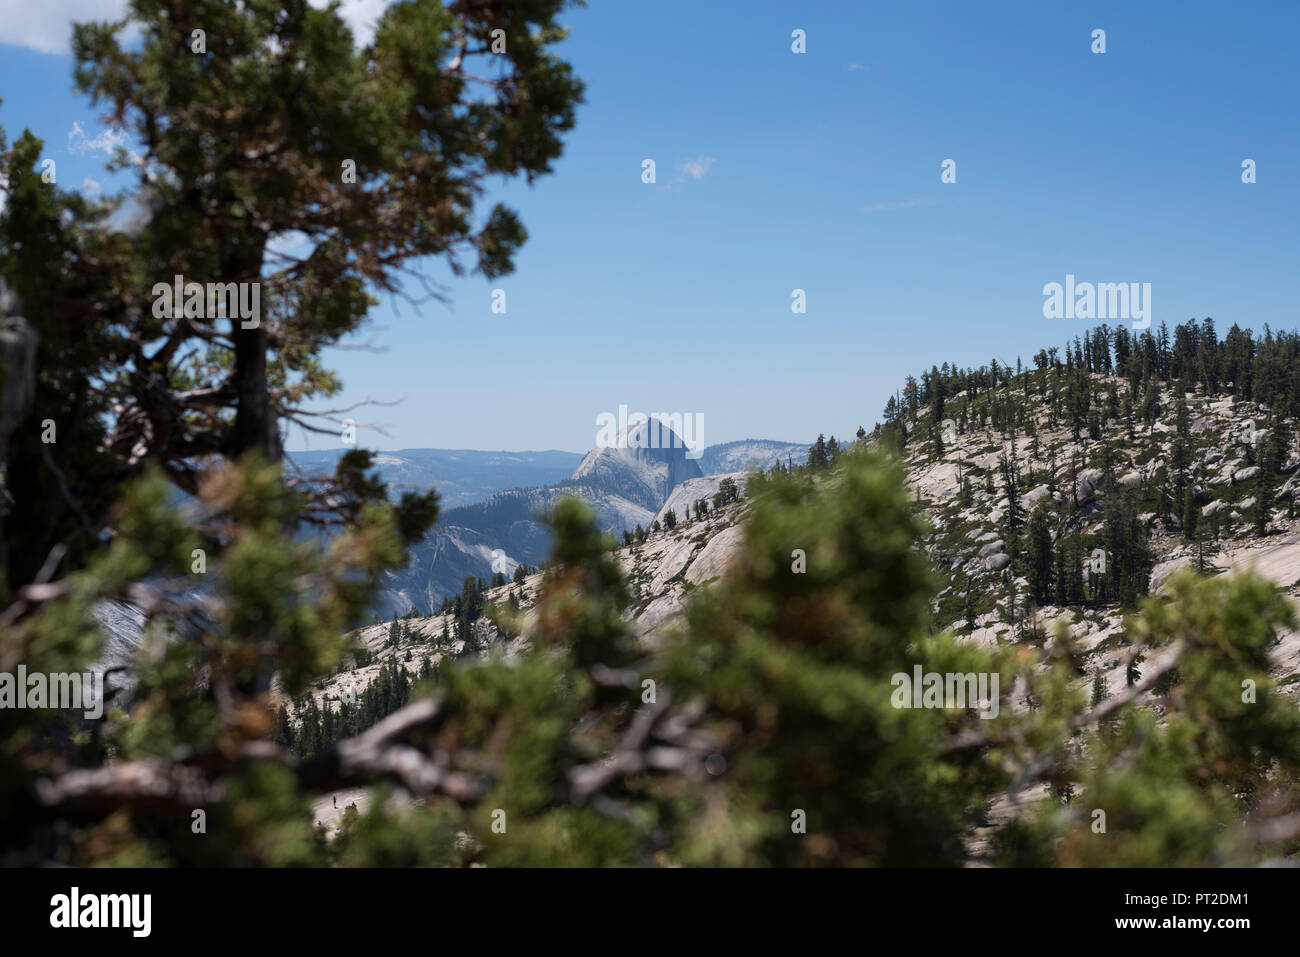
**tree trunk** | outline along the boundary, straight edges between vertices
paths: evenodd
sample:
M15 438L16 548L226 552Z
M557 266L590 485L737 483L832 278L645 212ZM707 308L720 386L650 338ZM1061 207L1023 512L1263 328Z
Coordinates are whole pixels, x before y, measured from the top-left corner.
M244 329L239 318L233 318L232 325L234 344L234 381L237 403L232 450L232 457L236 459L254 449L269 461L279 462L283 454L277 419L272 408L268 390L266 353L267 347L267 334L260 322L256 328Z
M0 593L6 590L3 586L6 581L14 587L20 583L9 581L9 560L5 520L12 501L7 474L7 461L10 436L31 411L35 390L35 362L37 335L30 325L17 314L20 310L16 295L0 280Z
M234 385L237 402L231 456L236 461L251 451L259 453L269 462L279 462L283 456L277 418L269 396L267 374L267 332L260 313L253 328L245 328L246 321L235 315L231 320L234 349ZM273 674L269 662L265 660L250 679L238 683L238 690L247 695L260 695L269 690ZM227 272L242 281L259 281L263 249L259 247L240 264L246 267ZM286 540L293 535L291 523L285 530ZM257 635L259 646L268 635Z
M283 455L277 418L271 404L267 379L267 360L268 336L262 313L265 305L259 293L257 316L247 321L235 316L230 319L234 346L234 386L237 403L230 457L237 460L250 451L257 451L269 462L279 462ZM265 250L265 236L245 233L234 236L234 243L223 259L223 275L241 283L260 283ZM252 328L245 328L246 322L256 322Z

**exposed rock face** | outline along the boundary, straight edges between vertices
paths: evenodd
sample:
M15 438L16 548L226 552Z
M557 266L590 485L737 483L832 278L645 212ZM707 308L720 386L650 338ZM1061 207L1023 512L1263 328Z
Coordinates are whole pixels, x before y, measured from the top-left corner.
M703 475L697 460L689 457L684 441L678 434L654 417L627 424L612 447L596 448L587 453L572 475L574 482L616 489L626 498L652 511L657 510L676 486L685 481Z
M739 553L744 541L743 519L749 504L743 500L711 513L706 520L680 524L676 529L651 535L643 544L617 549L616 556L629 583L633 601L625 614L634 635L651 647L658 641L661 629L671 626L684 610L688 594L686 585L701 586L721 576ZM395 657L409 669L418 669L427 657L435 666L442 660L466 654L516 656L528 645L526 637L505 638L486 617L476 620L469 645L456 632L453 617L440 615L403 620L412 638L396 646L390 644L388 621L358 629L355 637L368 648L373 658L365 667L351 668L316 683L311 692L320 703L363 691L387 660ZM485 604L505 603L512 592L520 598L523 611L523 635L527 634L535 622L535 605L544 577L535 573L518 582L485 591ZM444 630L450 638L443 642Z
M607 529L650 528L656 515L631 501L586 486L568 483L550 489L516 490L477 505L449 511L423 545L412 550L411 564L396 581L416 584L416 588L393 588L387 616L404 615L413 605L424 610L436 607L441 598L427 584L444 578L456 592L467 575L488 579L493 571L503 571L510 579L519 561L514 555L526 554L530 565L550 555L549 533L535 515L565 495L580 494L595 504L598 522ZM660 511L679 502L677 528L652 534L642 544L618 549L616 553L631 586L634 601L626 614L633 633L647 642L655 641L658 630L681 615L687 596L687 585L699 585L721 576L741 547L744 532L738 523L749 508L746 499L713 511L712 498L723 478L731 477L743 492L746 473L690 478ZM389 645L389 621L360 629L356 634L374 657L366 667L349 669L318 684L316 697L337 699L347 683L358 693L378 674L381 663L395 655L405 662L408 651L415 669L427 658L433 663L466 653L514 655L527 643L521 638L505 639L488 619L477 620L469 646L456 634L452 617L438 615L403 619L413 638L395 649ZM110 638L102 666L128 664L141 639L140 614L128 606L104 602L95 612ZM511 592L522 597L525 633L532 623L532 607L544 577L534 573L515 583L485 591L486 603L504 603ZM706 519L686 521L684 503L709 497L711 511ZM496 526L483 522L484 516L500 518ZM449 643L441 640L445 628L453 635Z
M1079 471L1077 479L1077 498L1080 503L1085 502L1091 499L1098 493L1104 478L1104 474L1100 469L1090 468Z
M484 502L446 512L423 542L411 549L408 565L387 577L386 603L381 607L381 614L403 615L413 606L422 610L436 606L444 596L459 592L466 576L488 579L498 570L510 577L521 562L535 565L550 555L551 534L541 517L566 496L576 495L593 507L600 528L615 533L638 526L649 527L654 512L611 491L569 483L549 488L507 491Z
M725 529L714 537L700 551L686 573L686 578L693 583L700 584L721 576L731 561L739 551L743 541L744 529L737 525Z
M106 677L106 688L110 690L134 685L133 663L144 633L144 615L136 608L118 601L101 601L95 605L93 613L106 638L99 659L91 668L96 671L107 672L111 669L121 669Z
M1036 487L1024 495L1021 500L1022 506L1027 512L1032 510L1042 499L1052 494L1048 486L1044 484Z
M748 473L738 472L737 473L713 475L687 480L672 490L667 500L653 518L662 523L666 512L671 508L679 520L684 519L688 505L694 511L695 502L700 499L707 499L711 509L713 496L719 489L723 479L730 478L743 492Z
M802 464L806 459L811 442L803 443L786 443L767 440L748 439L708 446L699 461L699 465L706 476L770 469L775 464Z
M1177 396L1171 386L1162 386L1156 422L1131 428L1121 417L1102 418L1095 423L1100 434L1077 438L1036 389L1015 384L999 386L998 401L1008 401L1035 422L1017 424L1015 439L990 424L971 427L944 441L941 455L930 440L929 410L923 408L908 427L911 438L903 454L909 487L933 528L924 547L941 583L932 607L943 614L937 623L976 643L1012 642L1030 634L1051 635L1057 622L1071 627L1111 688L1123 687L1127 648L1113 637L1124 634L1123 614L1113 605L1059 608L1047 603L1024 614L1028 570L1008 554L1008 493L999 460L1014 449L1018 471L1021 549L1027 549L1026 527L1033 511L1046 509L1056 559L1067 535L1083 539L1081 576L1088 582L1090 552L1104 535L1112 497L1118 497L1147 535L1156 563L1148 586L1158 593L1174 571L1190 566L1229 572L1251 566L1294 597L1300 597L1300 524L1291 506L1300 506L1300 459L1294 418L1278 423L1289 439L1281 474L1266 482L1250 451L1271 437L1257 426L1265 411L1249 402L1186 393L1190 422L1186 437L1179 434L1176 419ZM1300 633L1286 633L1271 654L1286 687L1300 691ZM1185 456L1185 480L1200 514L1200 541L1188 542L1183 524L1183 488L1174 472L1176 443L1181 439ZM1125 380L1094 375L1099 393L1127 391ZM1268 533L1262 540L1256 531L1263 494L1269 496ZM961 400L961 393L946 397L950 404Z
M999 571L1011 564L1011 556L1005 553L999 553L997 554L988 556L985 560L985 564L989 571Z
M409 565L389 577L382 613L395 615L436 606L444 596L459 592L466 576L490 578L495 571L504 571L509 577L520 563L535 565L550 556L551 535L542 517L565 496L578 496L594 509L600 529L616 534L641 526L648 529L674 489L683 482L702 479L699 463L689 457L684 440L657 420L639 420L629 424L612 447L593 449L583 458L568 481L542 488L508 490L478 503L447 511L424 542L412 549Z

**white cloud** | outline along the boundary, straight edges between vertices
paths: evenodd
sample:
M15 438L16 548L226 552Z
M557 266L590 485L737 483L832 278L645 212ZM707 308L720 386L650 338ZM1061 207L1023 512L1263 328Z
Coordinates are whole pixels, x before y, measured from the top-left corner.
M863 68L862 64L858 63L851 63L847 65L847 71L854 72L862 70Z
M96 20L111 20L121 17L126 5L126 0L44 0L40 2L24 3L19 0L6 1L4 15L0 19L0 44L11 44L28 47L44 53L69 53L73 23Z
M715 161L712 157L701 156L692 160L688 160L678 164L679 178L689 177L697 181L701 180L707 175Z
M68 135L68 151L75 155L84 155L91 152L101 152L111 158L119 147L126 148L133 157L137 155L130 145L129 135L125 129L118 127L108 127L95 138L89 138L79 123L74 121L72 129Z
M125 11L127 0L0 0L4 9L0 21L0 44L10 44L27 47L44 53L63 54L70 52L72 24L76 22L119 19ZM341 16L352 29L358 43L363 45L373 38L374 26L390 0L342 0ZM309 0L313 7L325 8L330 0Z
M272 273L294 262L307 259L316 248L317 241L307 234L296 229L272 234L268 239L267 246L269 260L266 266L266 274Z
M389 4L390 0L343 0L340 11L343 20L351 29L357 44L363 46L373 39L374 29L380 16ZM317 8L325 8L331 0L309 0L310 5Z
M137 193L129 196L110 214L102 221L107 232L120 232L132 236L139 234L149 223L153 215L153 210Z

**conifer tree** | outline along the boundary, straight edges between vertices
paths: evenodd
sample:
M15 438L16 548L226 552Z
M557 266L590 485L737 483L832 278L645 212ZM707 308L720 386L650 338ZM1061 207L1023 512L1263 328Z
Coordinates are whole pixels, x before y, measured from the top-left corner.
M830 462L824 435L819 434L814 444L810 447L807 462L808 466L814 470L819 470L824 469L829 466Z
M335 8L255 0L132 0L121 22L76 25L73 42L77 86L111 111L141 150L135 192L93 202L39 178L41 143L28 134L0 154L0 178L9 185L0 217L0 284L14 288L38 343L28 419L4 439L11 508L0 531L0 601L6 608L3 642L33 668L77 670L96 660L102 636L91 611L99 601L130 599L143 609L149 634L199 630L193 641L170 641L140 677L129 736L112 744L116 763L190 754L225 798L211 800L214 839L199 853L228 862L300 863L314 845L307 819L282 817L301 806L289 765L230 758L276 735L271 678L294 697L353 651L346 633L363 619L377 582L437 518L436 495L409 492L393 503L363 449L343 454L333 475L290 484L279 469L281 427L291 422L337 435L338 415L315 405L341 385L320 362L321 351L358 328L374 301L369 290L394 293L414 260L435 258L456 273L473 270L490 279L508 273L526 232L508 207L480 208L481 184L490 176L535 178L551 171L582 89L555 53L561 2L451 4L413 0L388 5L365 49L358 48ZM177 274L187 281L257 285L261 312L247 316L178 303L160 310L161 291ZM53 813L26 783L6 772L4 846L47 847ZM146 836L157 826L120 797L123 840L140 833L140 849L162 846ZM303 755L322 750L321 712L313 699L300 715ZM332 548L294 539L295 524L305 519L335 527ZM0 728L0 753L17 757L16 741L36 740L6 721ZM52 549L64 554L58 579L29 590ZM140 212L128 236L108 213L127 198ZM191 553L202 546L210 589L195 589ZM266 817L230 814L236 803L265 800ZM207 52L189 52L189 30L200 23L207 34ZM309 255L283 255L280 239L302 235ZM56 420L61 441L42 448L38 424ZM494 56L487 45L493 30L504 31L504 51ZM64 756L32 754L35 765L68 765ZM171 507L180 491L194 506L184 515Z
M1189 541L1197 541L1199 536L1199 528L1200 510L1196 505L1193 487L1187 484L1184 489L1184 495L1182 509L1182 522L1184 538Z
M1026 558L1026 574L1030 595L1036 603L1043 604L1050 602L1052 597L1053 573L1053 555L1051 531L1049 527L1046 507L1041 505L1032 512L1028 528L1028 542Z
M10 542L70 543L69 573L35 588L29 555L9 563L2 650L38 670L83 668L103 650L93 611L104 599L136 598L159 634L201 631L140 658L129 720L108 721L99 749L52 739L45 714L0 713L0 851L6 861L35 864L326 865L450 864L959 866L971 864L975 836L992 832L994 862L1075 865L1257 864L1293 855L1300 716L1270 676L1272 647L1296 617L1274 585L1248 572L1208 579L1177 573L1159 598L1143 599L1151 558L1134 496L1107 498L1099 536L1110 556L1109 597L1138 606L1126 625L1130 687L1145 669L1167 701L1115 700L1104 732L1088 703L1088 683L1063 634L1054 649L981 647L932 627L936 586L901 467L876 452L851 453L758 483L736 560L691 595L682 627L652 647L631 634L628 585L589 507L562 501L527 646L515 659L449 662L417 699L406 667L390 652L356 705L335 706L320 681L356 650L350 638L380 580L433 520L433 500L392 504L364 454L345 456L329 483L350 523L328 551L284 533L322 501L282 477L274 426L309 396L333 390L316 353L361 320L367 283L393 282L388 260L472 248L488 276L504 268L523 233L510 215L470 216L481 174L546 172L577 93L547 49L559 36L554 3L452 5L407 0L385 12L374 47L358 54L332 11L286 4L135 0L142 40L124 51L106 26L77 33L86 82L151 134L146 161L166 173L147 189L160 205L136 245L95 235L89 208L33 181L38 148L26 137L4 162L14 188L0 222L0 271L23 280L45 351L33 407L85 429L55 462L73 480L56 502L25 433L7 451L35 471L17 480L24 507L3 530ZM274 306L259 337L201 322L154 328L132 283L164 266L260 276L269 236L297 226L326 246L319 258L277 280ZM1220 343L1210 322L1124 341L1130 382L1143 385L1148 416L1169 377L1231 383L1245 401L1286 403L1297 340L1232 331ZM974 706L918 705L906 684L917 662L936 674L997 674L1004 690L1023 680L1028 710L1009 705L987 721ZM385 799L345 814L344 834L332 845L314 839L309 803L323 791L392 781L420 800L397 813ZM1075 425L1093 401L1086 370L1107 369L1108 349L1091 335L1067 347L1064 372L1051 349L1053 405ZM465 64L497 22L509 25L508 79L486 101L464 96ZM1062 602L1083 600L1083 549L1098 533L1073 513L1051 577ZM995 360L971 382L972 420L1014 433L1021 413L992 391L1011 374ZM225 27L220 55L174 63L173 9ZM443 634L472 642L486 583L471 575L444 608ZM947 395L951 368L908 381L892 442L905 443L904 418ZM366 193L332 204L334 163L359 139ZM990 802L1028 787L1045 793L1008 821L989 822ZM1067 801L1074 793L1112 811L1105 841ZM197 597L186 564L200 543L210 550L210 590ZM201 842L189 836L194 806L208 808L213 826ZM303 321L300 351L282 352L290 315ZM494 840L493 810L510 808L510 840ZM222 357L207 367L183 349L197 340ZM394 735L353 733L400 712ZM297 703L277 710L268 675ZM1281 456L1266 451L1260 473L1274 480ZM1029 552L1044 556L1035 514ZM272 103L264 116L239 109L250 101ZM806 569L791 568L793 548L806 551Z

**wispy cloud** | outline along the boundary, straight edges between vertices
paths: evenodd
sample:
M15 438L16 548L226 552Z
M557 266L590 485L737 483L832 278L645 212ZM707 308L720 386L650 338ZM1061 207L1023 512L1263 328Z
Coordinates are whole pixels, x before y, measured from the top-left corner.
M89 137L79 122L74 121L73 126L68 135L68 150L75 155L83 155L94 152L101 152L111 158L119 147L126 148L131 155L136 155L130 146L129 135L125 129L117 127L108 128L93 138Z
M55 0L48 2L22 3L15 0L4 4L4 14L0 18L0 44L11 44L27 47L45 53L61 54L69 52L73 22L109 20L120 18L126 6L126 0Z
M697 181L702 180L709 172L715 161L713 157L699 156L699 157L679 163L677 167L679 179L690 178Z
M3 14L0 18L0 44L13 44L52 54L69 53L72 28L74 22L118 20L126 10L127 0L45 0L41 2L24 2L20 0L3 0ZM340 15L352 30L358 43L364 45L373 40L374 26L391 0L342 0ZM330 0L309 0L312 7L321 8L328 6Z
M859 71L863 69L863 65L859 63L849 63L846 68L848 72L852 72Z
M129 196L103 220L105 230L111 233L118 232L133 236L137 235L146 228L153 216L153 211L147 200L137 193Z
M914 197L874 203L861 207L860 211L867 214L920 207L927 207L937 205L940 200L929 197Z

